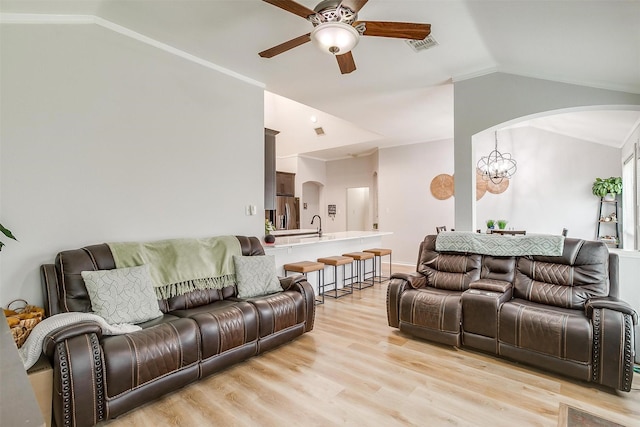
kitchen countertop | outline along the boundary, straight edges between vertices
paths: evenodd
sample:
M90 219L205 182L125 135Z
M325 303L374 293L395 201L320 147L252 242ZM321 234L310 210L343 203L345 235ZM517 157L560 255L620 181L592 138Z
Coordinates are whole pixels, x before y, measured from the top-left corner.
M276 237L281 236L289 236L302 235L317 234L317 229L284 229L280 230L275 230L270 233L271 234Z
M276 248L306 245L316 244L326 242L332 242L372 237L376 237L393 234L391 232L377 231L348 231L344 232L323 233L322 237L315 236L303 237L290 236L286 237L276 237L275 244L264 244L265 249L272 248Z

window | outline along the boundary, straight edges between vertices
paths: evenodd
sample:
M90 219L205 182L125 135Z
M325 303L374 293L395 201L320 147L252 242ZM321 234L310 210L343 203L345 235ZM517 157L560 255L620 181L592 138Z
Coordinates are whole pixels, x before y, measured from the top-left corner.
M622 237L623 249L630 250L637 250L640 248L639 241L640 235L639 214L638 205L639 201L638 192L640 188L640 175L638 172L640 169L639 144L635 143L633 154L626 159L623 164L622 176L623 182L622 205L623 212L622 219Z

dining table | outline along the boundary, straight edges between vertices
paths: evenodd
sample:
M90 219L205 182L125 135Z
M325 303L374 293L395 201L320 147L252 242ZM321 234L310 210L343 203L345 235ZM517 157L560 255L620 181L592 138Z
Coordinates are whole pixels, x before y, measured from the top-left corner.
M516 230L496 229L490 229L490 234L511 235L526 235L526 230Z

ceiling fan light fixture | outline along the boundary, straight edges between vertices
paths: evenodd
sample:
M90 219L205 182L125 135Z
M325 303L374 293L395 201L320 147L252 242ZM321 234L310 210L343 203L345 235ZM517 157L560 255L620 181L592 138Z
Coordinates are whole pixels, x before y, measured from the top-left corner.
M326 22L316 26L311 33L310 37L313 43L323 52L334 55L340 55L345 54L352 50L358 44L359 38L359 33L353 26L340 22Z

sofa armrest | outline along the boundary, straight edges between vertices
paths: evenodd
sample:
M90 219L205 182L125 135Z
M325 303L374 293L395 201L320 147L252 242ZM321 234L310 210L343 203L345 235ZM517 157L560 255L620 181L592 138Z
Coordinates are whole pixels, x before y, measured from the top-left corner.
M416 273L393 273L387 287L387 314L389 326L398 328L399 324L400 302L402 294L406 291L412 289L425 288L427 284L426 277L420 273L414 272Z
M292 287L293 285L302 281L306 281L306 279L304 275L300 274L298 275L294 275L286 277L278 277L281 286L285 291Z
M85 321L64 326L54 330L45 336L43 343L43 350L48 357L51 358L58 344L74 337L89 334L95 334L98 339L102 337L102 328L98 323L89 321Z
M313 329L315 316L315 293L313 288L304 275L293 275L295 276L283 277L279 277L280 283L284 291L295 291L301 294L305 301L306 313L305 332L309 332Z
M53 369L53 386L52 407L54 425L62 427L69 426L95 425L106 418L106 394L102 347L100 343L99 334L100 327L94 323L86 322L78 325L76 329L63 327L51 334L46 340L47 353Z
M630 305L624 301L611 297L604 297L602 298L593 298L588 300L585 304L585 309L587 317L592 318L594 309L607 309L617 311L630 316L634 325L638 325L638 315Z
M499 280L491 279L481 279L470 283L469 288L474 289L483 290L493 292L504 293L511 292L513 285L511 282Z
M406 281L408 285L415 289L423 288L427 286L427 282L426 278L423 274L416 272L411 273L394 273L391 275L391 279L400 279Z
M612 297L589 299L585 305L586 316L590 318L593 328L593 360L591 381L613 388L630 392L633 375L634 353L634 324L637 324L638 318L637 313L625 302Z

